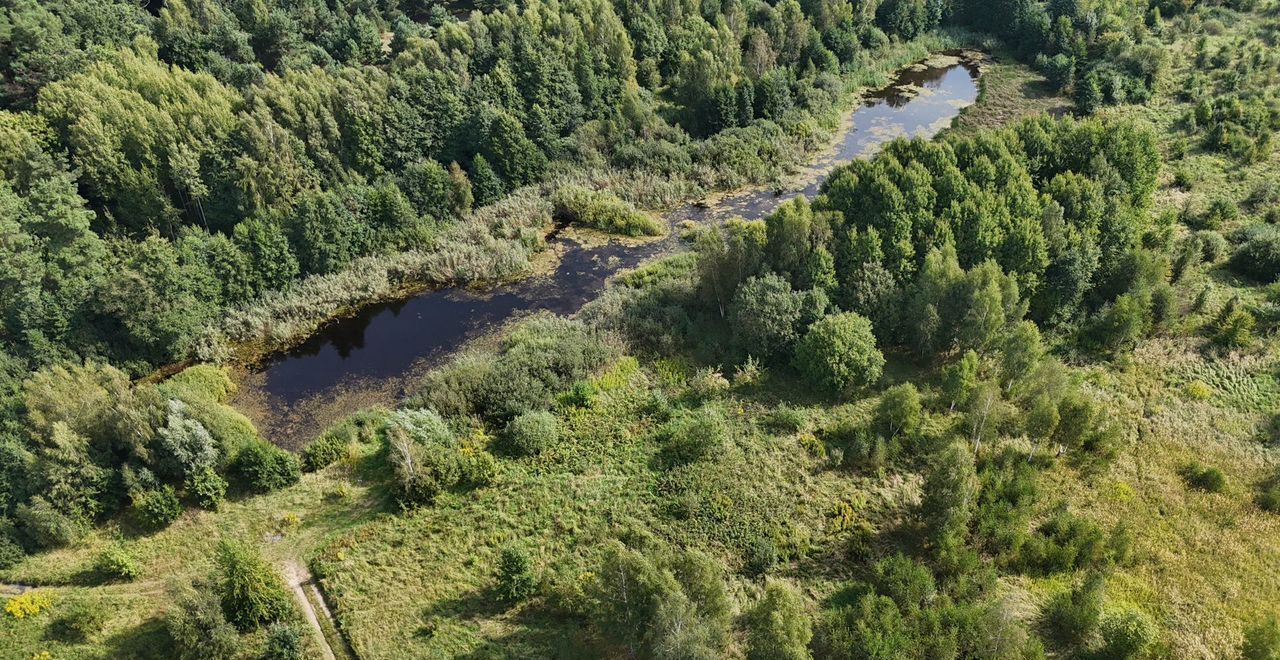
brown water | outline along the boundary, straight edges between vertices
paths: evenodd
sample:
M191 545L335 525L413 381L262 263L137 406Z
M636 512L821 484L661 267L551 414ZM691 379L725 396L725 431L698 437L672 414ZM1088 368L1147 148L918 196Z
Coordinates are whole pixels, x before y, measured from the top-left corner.
M674 231L668 239L638 245L616 241L587 245L566 237L558 240L559 263L552 272L485 291L452 288L429 291L402 301L372 305L353 316L333 321L297 348L267 361L259 371L244 375L236 405L250 415L268 437L283 446L296 447L331 421L368 405L393 403L425 368L487 330L514 317L538 311L571 314L600 293L610 276L678 247ZM978 69L971 62L947 63L940 66L916 65L900 71L892 86L867 95L862 106L853 112L830 150L816 160L780 194L770 190L751 190L727 196L708 206L688 205L668 215L672 224L687 220L707 222L733 216L763 218L783 202L802 194L812 197L827 174L838 164L873 154L883 143L898 137L930 137L947 127L962 108L976 101Z

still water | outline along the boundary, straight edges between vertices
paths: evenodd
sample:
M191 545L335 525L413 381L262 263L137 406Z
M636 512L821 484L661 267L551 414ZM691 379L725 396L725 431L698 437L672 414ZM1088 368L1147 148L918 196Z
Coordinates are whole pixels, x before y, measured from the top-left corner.
M587 246L570 239L559 239L560 258L555 271L485 291L452 288L428 291L403 301L371 305L354 316L334 321L298 347L267 361L258 372L246 375L237 404L257 422L269 439L293 448L319 430L323 423L368 405L393 402L412 375L492 327L514 317L545 310L560 314L571 314L600 293L610 276L673 249L675 231L670 239L638 245L615 242ZM672 223L684 221L706 222L732 216L754 219L764 217L782 203L801 194L813 197L827 174L839 164L872 154L884 143L898 137L930 137L947 127L962 108L976 101L978 69L968 62L948 62L938 66L919 64L900 71L891 86L868 95L843 126L832 149L813 162L786 192L751 190L726 196L709 206L688 205L668 215Z

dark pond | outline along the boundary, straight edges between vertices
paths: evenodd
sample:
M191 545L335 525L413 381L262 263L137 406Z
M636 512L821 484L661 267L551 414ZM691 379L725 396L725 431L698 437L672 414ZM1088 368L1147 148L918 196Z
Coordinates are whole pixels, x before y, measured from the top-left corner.
M562 314L572 313L599 294L609 277L674 248L675 237L638 246L615 242L587 247L570 239L561 239L562 256L554 272L485 291L450 289L429 291L403 301L373 305L351 317L335 321L295 349L268 361L258 373L247 376L245 384L254 400L243 407L273 440L289 446L298 442L300 434L317 431L317 416L332 419L369 404L371 399L394 397L400 392L388 390L392 383L403 382L410 372L445 355L479 334L517 315L546 310ZM686 206L668 216L673 223L687 219L703 222L736 215L752 219L765 216L783 202L800 194L814 197L821 182L835 165L872 154L881 144L900 136L932 136L949 125L953 117L977 98L977 69L966 62L935 67L917 65L899 72L894 85L869 95L845 126L834 148L811 164L789 191L753 190L727 196L710 207ZM381 396L358 396L362 384L380 390Z

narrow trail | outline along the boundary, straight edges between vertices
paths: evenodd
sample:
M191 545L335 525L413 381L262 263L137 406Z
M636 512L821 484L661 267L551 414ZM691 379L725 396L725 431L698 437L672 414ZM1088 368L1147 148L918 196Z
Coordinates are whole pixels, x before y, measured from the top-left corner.
M282 571L288 584L313 630L318 641L323 660L338 660L319 620L316 610L306 591L310 590L315 597L315 601L323 611L319 614L326 617L337 631L337 622L315 584L309 571L302 563L295 560L289 560L284 566Z

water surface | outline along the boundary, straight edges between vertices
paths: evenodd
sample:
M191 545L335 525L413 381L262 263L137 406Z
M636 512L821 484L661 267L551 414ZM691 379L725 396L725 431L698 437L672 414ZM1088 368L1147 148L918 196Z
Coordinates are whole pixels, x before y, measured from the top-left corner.
M559 238L560 259L554 271L486 291L453 288L428 291L403 301L370 305L354 316L333 321L295 349L267 361L259 371L245 376L236 404L256 421L269 438L285 446L297 446L327 422L371 404L393 402L414 375L483 332L518 315L545 310L560 314L571 314L599 294L611 276L674 248L675 237L636 246L619 241L590 245ZM883 143L898 137L930 137L947 127L962 108L976 101L978 69L967 62L940 66L916 65L900 71L892 86L868 95L841 130L832 149L815 160L781 195L772 190L751 190L726 196L710 206L687 205L668 215L672 223L687 220L707 222L733 216L762 218L782 203L801 194L812 197L828 173L838 164L873 154Z

